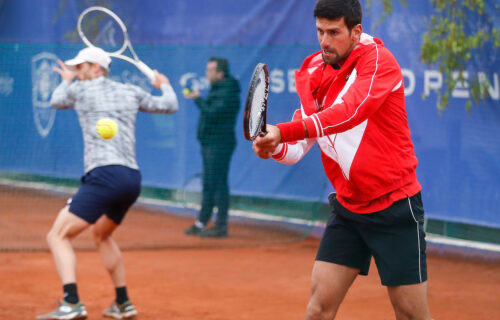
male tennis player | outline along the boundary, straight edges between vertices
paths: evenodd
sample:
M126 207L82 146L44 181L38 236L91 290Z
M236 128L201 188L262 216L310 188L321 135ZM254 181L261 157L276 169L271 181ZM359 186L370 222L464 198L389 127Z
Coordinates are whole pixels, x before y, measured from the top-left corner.
M380 40L361 32L362 9L358 0L317 0L314 11L318 39L322 50L306 58L296 76L296 84L302 107L296 111L291 122L267 126L268 134L254 140L253 149L259 157L266 159L271 157L281 163L292 164L300 160L316 141L320 146L324 169L337 193L329 196L333 211L319 247L311 278L311 295L305 319L333 319L345 295L358 274L366 275L373 255L383 285L386 286L397 319L431 319L427 297L426 246L423 228L424 214L419 184L415 171L417 163L406 115L402 72L396 60Z
M137 86L119 83L108 78L110 58L101 48L85 48L74 58L63 63L58 61L60 67L53 70L61 75L62 81L52 94L51 105L58 109L74 108L77 112L84 139L84 160L85 174L82 178L82 185L74 196L60 212L47 236L47 241L55 260L56 268L63 286L64 299L54 312L36 317L40 319L85 319L87 315L84 305L79 300L76 282L76 258L70 241L84 230L91 226L94 241L99 251L103 265L109 273L116 290L116 299L110 307L103 312L104 316L120 319L130 319L136 316L137 312L127 295L124 266L120 250L111 236L113 232L121 223L128 209L136 200L140 192L141 178L135 156L135 123L138 110L155 113L172 113L178 110L178 100L166 76L155 71L155 79L150 83L163 92L162 96L154 97ZM112 139L105 140L96 133L96 123L103 117L114 119L118 124L118 131Z

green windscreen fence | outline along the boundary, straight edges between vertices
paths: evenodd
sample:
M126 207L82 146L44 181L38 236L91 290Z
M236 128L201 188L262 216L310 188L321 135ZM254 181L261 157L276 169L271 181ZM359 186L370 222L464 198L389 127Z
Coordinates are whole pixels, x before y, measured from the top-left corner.
M188 236L183 233L196 219L200 207L201 193L200 187L193 184L183 189L172 190L143 186L140 199L131 209L120 227L113 235L123 249L198 248L237 247L295 243L318 232L326 218L328 208L318 197L318 201L311 202L232 196L229 223L229 238L210 239ZM23 250L48 250L45 237L58 213L66 204L66 202L77 189L80 182L76 180L18 174L11 174L1 173L0 178L0 202L2 209L0 216L0 251ZM90 249L94 247L89 229L72 241L77 249Z

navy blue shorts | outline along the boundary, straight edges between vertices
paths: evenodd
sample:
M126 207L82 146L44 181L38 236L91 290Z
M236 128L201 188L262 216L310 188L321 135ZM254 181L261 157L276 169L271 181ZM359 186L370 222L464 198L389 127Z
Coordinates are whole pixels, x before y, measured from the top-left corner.
M369 214L359 214L349 211L338 202L333 193L329 198L333 211L326 228L317 253L316 260L334 263L359 269L361 275L367 275L371 259L373 255L383 286L394 286L420 283L427 280L426 250L425 235L423 228L424 220L424 212L420 193L413 196L394 202L388 209Z
M91 224L95 223L100 217L104 214L117 224L120 224L129 208L136 200L140 194L141 182L141 175L138 170L119 165L108 165L110 166L97 167L86 174L81 178L82 184L77 192L68 202L70 206L69 211Z

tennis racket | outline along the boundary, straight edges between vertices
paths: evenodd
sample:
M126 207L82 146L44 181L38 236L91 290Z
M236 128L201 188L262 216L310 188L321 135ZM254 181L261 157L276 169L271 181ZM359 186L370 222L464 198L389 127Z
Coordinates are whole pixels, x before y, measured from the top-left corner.
M269 72L267 66L262 63L258 63L253 72L251 79L245 107L244 118L244 135L247 140L253 141L258 135L267 133L266 128L266 123L267 105L269 89Z
M78 18L77 26L77 30L84 44L90 47L99 47L107 52L109 56L124 60L134 65L153 82L155 75L153 70L140 60L134 50L129 39L126 26L120 18L113 12L106 8L98 6L92 6L83 11ZM122 55L128 47L132 57Z

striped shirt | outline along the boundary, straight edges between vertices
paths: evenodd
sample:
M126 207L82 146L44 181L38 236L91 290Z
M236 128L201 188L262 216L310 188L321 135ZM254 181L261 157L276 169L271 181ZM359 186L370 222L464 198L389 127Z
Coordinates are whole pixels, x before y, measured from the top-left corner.
M136 116L138 110L151 113L175 113L178 109L178 103L176 95L172 87L166 83L161 86L162 96L154 96L135 85L120 83L102 76L91 80L70 82L64 81L56 88L51 97L51 105L57 109L63 109L74 108L77 113L84 140L84 168L86 173L97 167L108 165L122 165L134 169L138 169L135 153L135 134ZM111 118L118 124L118 131L112 139L106 140L100 137L96 130L96 123L103 118Z

